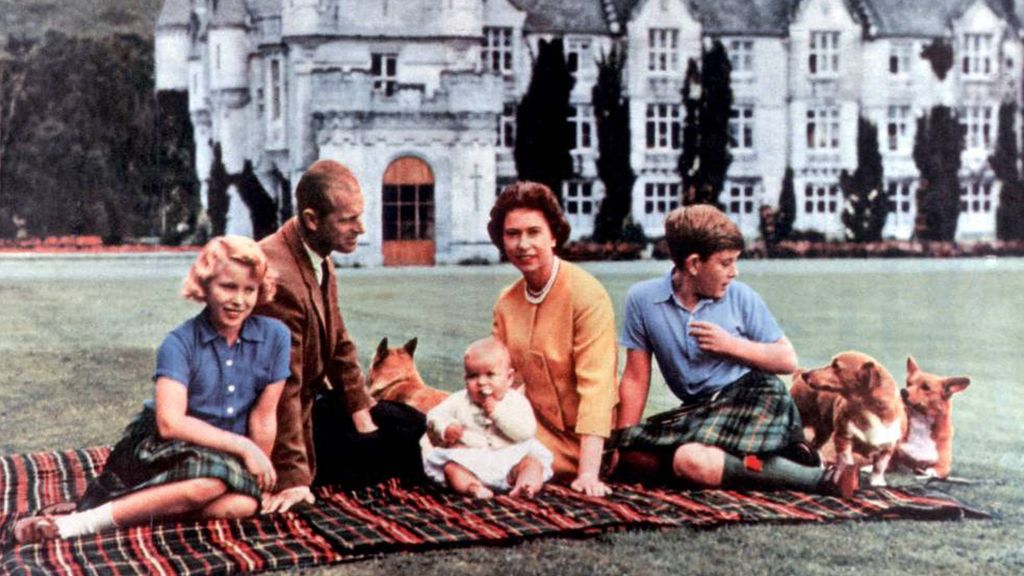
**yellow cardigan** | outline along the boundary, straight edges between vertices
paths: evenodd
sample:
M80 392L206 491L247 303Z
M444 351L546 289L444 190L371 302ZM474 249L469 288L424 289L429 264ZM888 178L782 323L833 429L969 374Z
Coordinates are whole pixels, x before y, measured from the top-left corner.
M494 306L494 335L508 346L516 373L526 386L524 392L534 408L538 421L537 438L555 454L555 474L563 477L576 475L579 459L580 435L609 436L613 420L613 411L618 401L617 350L613 307L606 290L594 277L574 264L562 261L555 283L543 302L536 305L526 301L523 278L504 289Z

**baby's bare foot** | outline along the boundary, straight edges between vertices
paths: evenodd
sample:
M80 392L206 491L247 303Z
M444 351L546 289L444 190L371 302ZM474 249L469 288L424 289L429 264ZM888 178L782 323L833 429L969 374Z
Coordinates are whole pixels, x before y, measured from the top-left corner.
M474 498L483 499L488 499L493 497L494 493L489 489L481 484L475 484L469 488L469 492Z

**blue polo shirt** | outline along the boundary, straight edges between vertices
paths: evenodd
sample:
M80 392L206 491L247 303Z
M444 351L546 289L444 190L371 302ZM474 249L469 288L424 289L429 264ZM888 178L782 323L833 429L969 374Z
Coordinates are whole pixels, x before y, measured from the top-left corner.
M674 296L670 271L667 275L638 283L630 288L626 296L625 315L620 344L625 348L644 351L653 354L666 382L674 394L683 401L718 390L738 379L750 371L749 367L725 357L701 351L695 338L688 334L687 325L691 320L708 321L722 327L730 333L757 342L776 342L785 335L764 302L754 290L742 282L733 280L722 299L701 299L692 312L685 309Z
M229 347L225 339L218 334L210 322L205 311L184 322L167 335L157 352L156 368L153 375L154 382L158 377L167 377L185 385L188 397L187 414L222 429L246 436L249 411L259 395L268 384L285 379L290 375L290 331L281 321L272 318L254 315L245 320L235 344ZM150 400L145 404L152 408L154 403Z

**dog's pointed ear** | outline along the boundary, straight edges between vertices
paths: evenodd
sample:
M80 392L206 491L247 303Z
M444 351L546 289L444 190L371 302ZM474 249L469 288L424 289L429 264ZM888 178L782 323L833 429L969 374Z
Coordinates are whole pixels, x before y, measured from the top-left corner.
M411 358L413 356L417 346L418 342L418 338L415 337L405 343L403 347Z
M388 354L388 338L384 337L380 342L377 348L376 352L376 356L379 360L385 358Z
M920 369L912 355L908 355L906 363L907 375L909 377L916 373Z
M881 374L875 363L870 361L864 363L859 370L858 375L858 379L861 386L864 390L870 390L879 386L881 381Z
M943 380L943 393L945 398L950 398L953 394L961 392L970 385L970 379L967 377L951 377Z

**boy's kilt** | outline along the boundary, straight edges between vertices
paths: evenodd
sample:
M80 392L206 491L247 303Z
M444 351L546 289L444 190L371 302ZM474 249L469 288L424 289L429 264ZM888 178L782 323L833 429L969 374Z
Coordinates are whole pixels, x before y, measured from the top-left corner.
M783 382L777 376L752 371L711 396L650 417L646 422L612 432L608 449L625 449L662 453L687 443L696 443L717 447L734 454L763 454L781 451L803 439L802 426L799 413Z
M175 482L200 478L215 478L224 482L228 491L248 495L259 501L262 493L254 476L246 470L241 460L235 456L179 440L160 440L156 432L155 412L147 407L126 427L123 437L115 446L101 474L88 485L85 493L78 503L78 510L89 509L138 490Z

